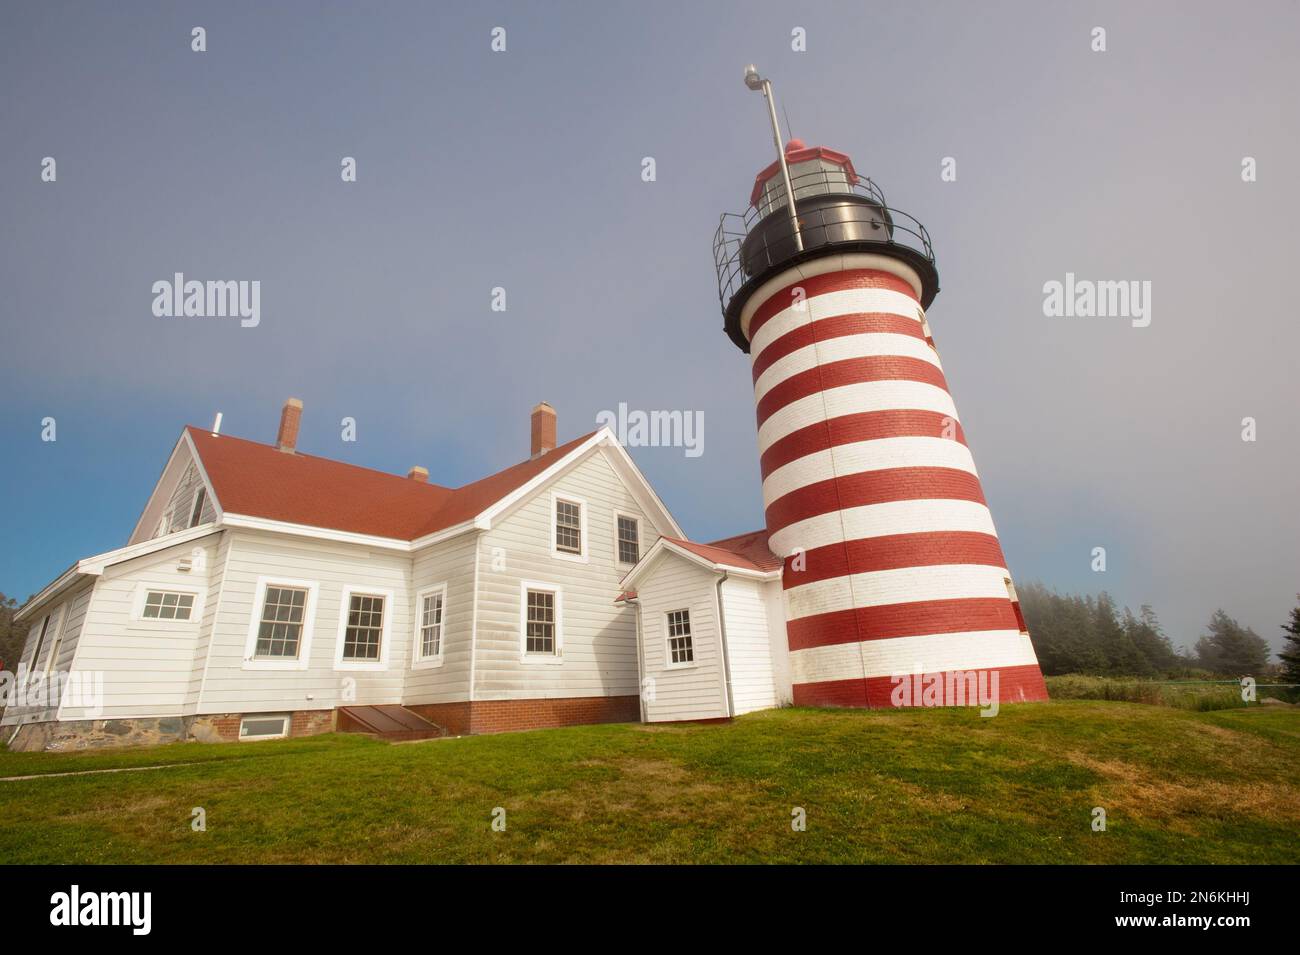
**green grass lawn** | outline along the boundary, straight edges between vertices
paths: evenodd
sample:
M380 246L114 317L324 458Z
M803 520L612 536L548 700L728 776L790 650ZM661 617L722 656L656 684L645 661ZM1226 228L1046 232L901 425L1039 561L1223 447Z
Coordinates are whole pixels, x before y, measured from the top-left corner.
M728 724L670 726L610 725L392 745L349 734L250 744L181 744L123 751L75 754L0 753L0 776L185 763L151 771L0 781L0 860L12 863L515 862L830 862L1191 863L1300 862L1300 708L1268 707L1202 712L1118 702L1069 701L1004 707L996 718L982 719L975 710L866 711L790 709L752 714ZM191 830L191 808L205 808L207 832ZM1092 809L1106 809L1107 832L1092 831ZM792 831L792 808L806 809L807 831ZM490 828L495 807L506 809L506 831Z

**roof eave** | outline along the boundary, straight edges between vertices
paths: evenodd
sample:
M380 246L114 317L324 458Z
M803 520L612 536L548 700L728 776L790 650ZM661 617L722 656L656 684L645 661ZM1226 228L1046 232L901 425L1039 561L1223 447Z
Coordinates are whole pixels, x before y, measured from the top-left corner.
M209 522L188 529L88 557L80 560L40 591L15 613L15 622L25 619L55 596L62 592L80 576L100 576L108 567L216 533L221 529L220 522Z
M712 561L688 549L675 544L661 537L642 558L620 581L620 588L624 590L633 589L633 584L647 573L652 563L664 552L672 553L716 574L765 581L780 579L782 572L780 568L769 571L764 571Z

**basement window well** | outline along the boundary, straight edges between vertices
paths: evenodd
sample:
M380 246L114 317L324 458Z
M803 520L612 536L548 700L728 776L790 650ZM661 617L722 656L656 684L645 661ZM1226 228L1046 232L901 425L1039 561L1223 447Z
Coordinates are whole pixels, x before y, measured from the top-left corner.
M241 717L239 736L240 741L250 741L281 738L288 737L290 722L290 715L259 715Z

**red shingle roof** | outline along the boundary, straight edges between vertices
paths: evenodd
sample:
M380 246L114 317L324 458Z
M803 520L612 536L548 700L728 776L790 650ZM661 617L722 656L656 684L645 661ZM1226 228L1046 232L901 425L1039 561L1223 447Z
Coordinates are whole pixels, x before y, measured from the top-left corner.
M410 541L470 520L532 479L595 434L586 434L541 456L513 466L458 489L453 489L302 453L284 453L274 447L226 435L215 437L207 430L190 426L187 430L224 512L328 529Z
M768 572L780 569L784 562L769 549L767 530L759 530L706 544L702 544L674 538L665 538L671 542L714 563L762 572Z

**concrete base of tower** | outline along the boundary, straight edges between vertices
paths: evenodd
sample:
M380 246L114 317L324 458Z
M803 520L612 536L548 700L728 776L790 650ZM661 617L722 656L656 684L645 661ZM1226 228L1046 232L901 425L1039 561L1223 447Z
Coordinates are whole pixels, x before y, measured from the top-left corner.
M793 684L793 701L796 706L827 707L854 707L879 709L909 707L987 706L997 704L1045 701L1049 699L1044 679L1037 664L1015 666L853 678Z

